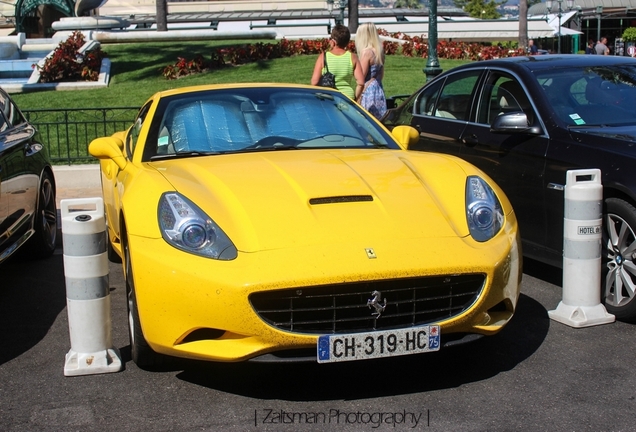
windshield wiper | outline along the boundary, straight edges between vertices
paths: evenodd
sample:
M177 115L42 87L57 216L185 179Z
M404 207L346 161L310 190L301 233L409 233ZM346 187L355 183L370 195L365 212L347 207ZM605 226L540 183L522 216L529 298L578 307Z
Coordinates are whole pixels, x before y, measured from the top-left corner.
M242 149L238 149L233 151L224 152L227 153L233 153L256 152L276 151L281 150L296 150L299 148L295 145L284 145L270 145L259 147L247 147Z
M193 157L214 155L218 155L222 153L219 152L211 151L189 151L183 152L176 153L155 155L150 158L151 161L170 159L175 159Z

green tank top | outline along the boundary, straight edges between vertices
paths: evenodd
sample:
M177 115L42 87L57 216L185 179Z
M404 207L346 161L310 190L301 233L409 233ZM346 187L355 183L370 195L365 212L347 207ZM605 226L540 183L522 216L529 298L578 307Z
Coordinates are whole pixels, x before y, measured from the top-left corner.
M337 56L327 51L327 64L329 71L335 75L337 89L351 98L354 99L354 91L351 85L353 77L353 66L351 52L347 51L344 55ZM323 67L323 73L327 71Z

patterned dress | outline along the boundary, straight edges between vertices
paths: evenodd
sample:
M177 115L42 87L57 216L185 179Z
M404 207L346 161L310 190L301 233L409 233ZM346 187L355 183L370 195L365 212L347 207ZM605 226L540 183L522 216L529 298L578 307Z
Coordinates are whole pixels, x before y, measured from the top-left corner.
M386 113L386 99L381 80L375 77L382 76L383 65L372 64L367 73L365 80L365 86L360 101L360 105L368 111L374 116L379 119Z

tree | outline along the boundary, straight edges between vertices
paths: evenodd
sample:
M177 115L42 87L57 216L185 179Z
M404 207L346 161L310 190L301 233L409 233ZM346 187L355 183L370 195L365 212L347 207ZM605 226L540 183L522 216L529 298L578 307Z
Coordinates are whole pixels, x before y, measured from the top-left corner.
M359 0L348 0L348 8L349 12L348 17L348 27L351 34L356 33L359 25L359 15L358 10L359 4Z
M497 19L501 17L501 14L496 10L501 6L508 2L505 0L498 2L494 0L453 0L456 7L460 8L469 13L470 16L474 18L489 19Z
M518 44L519 48L524 48L528 46L527 21L528 4L528 0L520 0L518 5L519 9L519 19L518 40Z
M167 31L167 0L156 0L156 17L157 31Z
M420 9L423 7L421 1L419 0L397 0L394 4L394 8L399 8L416 9Z

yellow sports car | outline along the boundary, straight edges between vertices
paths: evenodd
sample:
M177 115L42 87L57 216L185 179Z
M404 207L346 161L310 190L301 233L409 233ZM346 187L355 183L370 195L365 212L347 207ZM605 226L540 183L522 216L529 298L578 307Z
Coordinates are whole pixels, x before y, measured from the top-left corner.
M409 126L397 126L391 133L354 102L334 89L299 85L245 84L183 88L157 93L142 108L129 130L92 141L89 153L100 159L111 259L122 259L126 283L132 356L138 366L154 366L169 356L225 362L311 360L324 363L424 353L498 332L511 319L517 304L522 273L517 221L509 201L499 187L473 165L449 155L408 151L409 145L418 141L419 133Z

